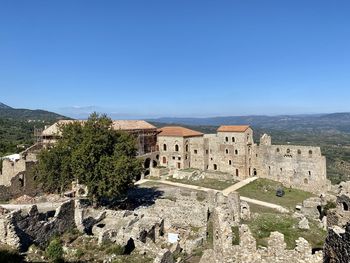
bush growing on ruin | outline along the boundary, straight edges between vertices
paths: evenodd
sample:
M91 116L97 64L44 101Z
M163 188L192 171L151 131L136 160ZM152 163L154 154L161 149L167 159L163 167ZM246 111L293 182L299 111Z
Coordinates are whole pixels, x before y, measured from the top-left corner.
M64 262L63 257L63 248L61 243L59 239L53 239L48 246L45 251L47 258L51 261L49 262L58 263Z
M119 197L125 193L128 188L132 186L133 179L142 172L142 162L136 158L136 145L135 138L129 134L111 129L112 120L105 115L99 115L94 112L84 124L77 122L71 123L60 127L62 134L62 138L52 148L43 150L38 157L38 162L34 172L38 182L46 192L61 193L70 187L72 181L78 179L79 183L85 184L88 187L89 195L93 201L101 202L105 197L109 199Z

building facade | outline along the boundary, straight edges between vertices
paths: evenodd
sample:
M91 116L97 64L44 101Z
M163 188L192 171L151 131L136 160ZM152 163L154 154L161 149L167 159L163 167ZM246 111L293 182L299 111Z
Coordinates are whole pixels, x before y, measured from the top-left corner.
M254 143L253 136L253 130L248 126L223 126L219 127L216 134L205 134L185 128L177 126L178 127L165 127L161 128L157 138L157 142L159 149L160 165L172 169L183 169L192 168L204 171L216 171L230 174L235 179L241 180L249 177L256 176L282 182L285 186L297 188L315 192L325 190L329 186L329 182L326 177L326 160L319 147L284 145L272 145L271 141L271 137L265 134L261 137L260 144Z

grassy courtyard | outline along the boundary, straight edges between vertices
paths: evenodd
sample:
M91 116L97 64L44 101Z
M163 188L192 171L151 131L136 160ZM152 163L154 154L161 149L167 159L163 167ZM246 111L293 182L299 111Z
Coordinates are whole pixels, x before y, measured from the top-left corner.
M225 189L230 186L236 183L238 182L234 180L224 180L226 181L220 180L215 179L207 178L196 180L179 179L171 178L170 178L166 180L168 180L174 182L185 184L198 186L208 188L219 190L221 190Z
M281 183L274 181L266 179L260 178L237 190L241 196L243 196L259 200L276 204L280 205L287 208L294 209L296 205L302 203L306 199L313 196L312 193L296 189L293 189L284 187L285 195L282 197L276 197L276 189L281 186Z
M247 222L253 235L257 241L257 245L263 246L267 247L267 239L272 231L277 231L285 235L285 240L288 249L293 249L295 246L295 240L301 237L305 238L309 242L313 248L322 248L327 232L320 228L313 222L309 221L310 229L308 230L302 230L298 229L298 220L290 215L288 214L262 213L255 217L251 221Z

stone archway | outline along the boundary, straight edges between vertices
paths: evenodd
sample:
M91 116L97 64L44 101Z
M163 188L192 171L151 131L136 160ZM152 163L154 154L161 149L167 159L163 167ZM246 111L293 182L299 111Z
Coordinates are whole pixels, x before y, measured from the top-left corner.
M157 167L158 164L156 160L153 160L152 163L152 167L154 167L152 168Z
M146 158L144 162L144 167L145 169L149 169L150 168L151 160L150 158Z

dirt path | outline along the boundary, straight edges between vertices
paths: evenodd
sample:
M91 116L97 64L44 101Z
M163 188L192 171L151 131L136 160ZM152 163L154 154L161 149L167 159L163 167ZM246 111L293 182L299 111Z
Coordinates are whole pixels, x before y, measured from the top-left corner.
M43 203L35 203L39 211L45 211L56 210L62 203L63 202L57 203L49 202L45 202ZM29 209L33 204L0 204L0 206L6 208L4 209L13 210L23 209L25 210Z
M242 187L258 179L258 177L254 176L256 177L250 177L235 184L223 190L222 193L226 196L230 193L237 190Z
M138 181L134 184L139 185L148 182L156 182L169 185L186 188L195 190L199 191L203 191L207 192L209 191L220 192L219 190L208 188L192 185L175 182L164 180L158 180L145 179Z

